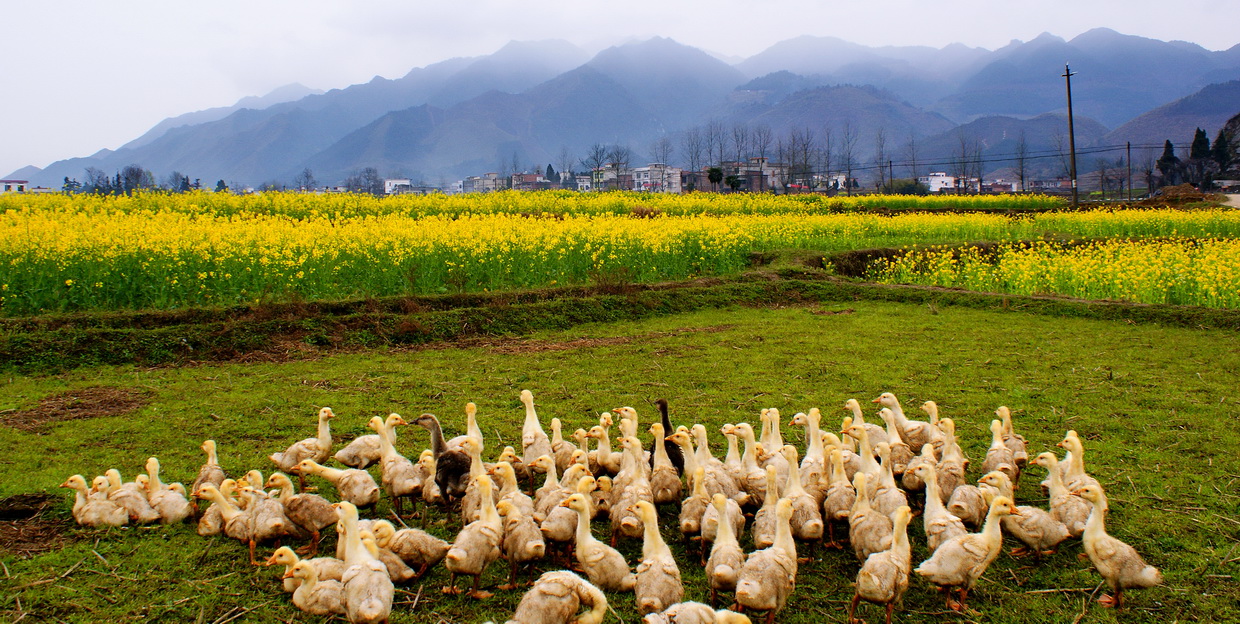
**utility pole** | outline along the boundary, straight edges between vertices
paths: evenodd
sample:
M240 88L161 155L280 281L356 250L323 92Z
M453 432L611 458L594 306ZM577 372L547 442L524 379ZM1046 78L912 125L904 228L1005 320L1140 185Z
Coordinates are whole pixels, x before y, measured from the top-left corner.
M892 160L888 160L888 177L889 193L890 189L894 188L893 165Z
M1127 173L1128 189L1127 198L1130 203L1132 200L1132 178L1131 155L1131 141L1126 142L1126 155Z
M1071 92L1071 84L1070 79L1073 74L1070 70L1068 64L1065 64L1065 72L1063 76L1066 82L1067 104L1069 132L1070 162L1070 171L1072 195L1072 208L1079 208L1077 171L1074 134L1074 125Z

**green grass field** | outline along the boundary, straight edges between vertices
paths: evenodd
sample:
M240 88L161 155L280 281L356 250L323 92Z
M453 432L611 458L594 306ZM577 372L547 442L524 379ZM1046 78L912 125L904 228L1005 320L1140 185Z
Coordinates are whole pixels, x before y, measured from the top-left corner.
M57 496L38 524L4 521L0 555L0 609L8 621L317 622L295 610L272 569L249 567L242 547L230 539L197 537L191 526L83 530L70 523L71 493L55 487L74 472L90 477L116 466L130 479L150 454L160 456L166 480L192 481L202 460L198 445L206 437L217 439L224 468L233 476L251 468L271 469L266 455L312 433L317 407L332 406L337 440L365 433L364 422L372 415L439 413L450 435L463 427L462 405L474 400L491 460L504 444L520 444L520 389L533 391L543 423L558 416L569 429L591 425L602 411L631 404L651 423L656 397L668 398L675 424L707 424L716 455L722 455L721 423L757 420L763 407L777 407L785 417L784 437L801 447L802 434L785 425L792 414L816 406L837 423L844 400L895 392L909 411L931 398L953 419L976 471L989 443L988 424L998 404L1012 407L1016 429L1030 440L1030 453L1051 450L1067 429L1077 429L1087 446L1087 469L1102 482L1111 499L1108 531L1132 544L1167 577L1165 586L1128 594L1128 609L1117 614L1086 600L1101 582L1074 539L1040 563L1001 555L970 596L971 614L947 613L932 585L914 577L898 622L1152 622L1232 620L1240 597L1240 506L1234 483L1240 479L1240 446L1230 423L1239 409L1240 349L1235 332L940 306L860 301L761 308L732 307L546 332L513 339L489 338L419 349L371 350L291 361L205 364L174 367L84 367L57 375L27 376L11 372L0 380L0 498L45 492ZM800 566L797 590L777 622L843 622L858 564L850 552L817 550L817 561ZM417 623L502 621L512 614L521 592L499 592L487 602L441 595L448 574L441 567L399 594L391 621ZM73 410L32 411L46 398L98 386L130 390L146 403L131 414L59 421ZM681 555L687 599L704 600L709 593L701 571L670 528L663 535ZM637 620L632 594L612 594L608 622ZM426 432L411 427L400 432L398 449L412 457L428 444ZM1034 467L1017 493L1021 504L1045 505L1036 488L1044 473ZM433 512L428 528L450 540L460 522ZM919 517L911 526L914 566L927 556ZM495 563L483 581L485 588L501 583L507 567ZM636 564L641 544L628 541L621 549ZM863 607L863 618L881 622L877 607ZM28 556L31 538L50 549Z

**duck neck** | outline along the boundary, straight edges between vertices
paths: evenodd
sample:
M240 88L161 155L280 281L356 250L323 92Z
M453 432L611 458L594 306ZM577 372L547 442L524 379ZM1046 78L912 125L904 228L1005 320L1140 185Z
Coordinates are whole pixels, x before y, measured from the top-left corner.
M1091 542L1106 535L1105 524L1104 518L1106 509L1105 503L1101 502L1091 502L1092 508L1087 520L1082 538Z
M1051 461L1048 468L1049 478L1049 493L1052 499L1062 496L1068 495L1069 493L1065 484L1057 461Z
M772 407L769 420L770 424L769 436L772 444L769 448L776 449L781 448L784 444L780 424L778 411Z
M727 449L725 459L725 463L730 464L742 463L737 443L737 436L734 434L726 434L725 437L727 441Z
M1070 446L1069 466L1068 471L1069 477L1079 477L1085 475L1085 471L1083 459L1083 446L1078 442Z
M294 494L293 484L292 484L291 480L286 478L279 482L279 489L280 493L279 496L281 502L287 502Z
M736 543L737 540L728 511L726 503L722 506L715 505L717 513L718 519L717 533L715 542L717 544L721 543L728 544Z
M579 549L584 545L591 542L594 538L591 532L591 514L589 502L587 497L587 503L583 509L575 509L578 515L578 519L576 529L576 541Z
M940 497L940 490L937 477L937 472L933 465L928 465L929 471L927 476L924 480L926 493L925 498L925 504L927 511L932 510L941 510L946 513L946 509Z
M684 469L687 474L694 474L694 472L700 465L692 447L692 443L686 440L681 441L676 442L681 449L684 461Z
M704 429L698 429L694 431L694 435L696 442L695 459L697 464L705 467L713 457L710 451L707 438Z
M523 425L523 431L528 432L536 430L542 431L537 415L532 397L530 399L525 402L525 419Z
M551 461L549 466L546 470L546 477L543 488L557 488L560 486L556 465L554 461Z
M471 437L475 437L480 443L483 438L482 432L476 420L476 408L474 408L472 403L467 405L466 414L466 427L467 435Z
M891 549L902 556L902 560L906 560L910 551L910 544L908 540L907 529L909 521L908 516L903 514L898 514L894 522L893 531L893 539Z
M842 452L833 452L831 457L832 467L831 481L832 485L846 484L851 485L847 477L847 473L843 461Z
M794 561L796 557L796 549L791 530L790 517L779 517L776 523L776 533L773 546L780 548L790 553Z
M207 465L218 465L218 458L216 449L214 445L212 445L207 447L206 453L207 455Z
M741 456L741 462L746 470L755 470L759 468L755 453L756 449L756 441L751 430L738 430L739 435L741 435L744 442L744 450Z
M433 416L429 418L430 424L427 428L431 438L431 449L434 457L438 460L445 450L446 445L440 424L437 418Z
M475 445L467 445L467 453L470 458L470 479L486 474L483 465L480 453L480 449ZM436 456L436 460L439 458Z
M988 512L980 534L982 535L988 544L996 545L1001 543L1000 515L992 505L990 512Z
M790 498L806 494L801 481L799 465L794 457L790 458L786 457L789 468L787 479L783 495Z
M320 448L330 449L332 445L332 439L330 431L330 417L320 416L317 429L317 440Z
M382 458L389 459L395 455L395 450L386 427L381 425L375 429L380 439L380 454Z
M148 491L152 493L162 491L166 489L159 477L159 467L157 463L152 465L148 466L148 476L149 480L148 487Z
M824 457L824 448L820 431L820 416L815 410L811 410L806 416L807 423L806 428L806 434L808 437L808 441L806 453L806 458L818 458L820 459Z
M553 418L551 422L551 431L552 429L551 443L553 448L557 448L565 443L562 433L562 426L558 418Z
M491 489L484 487L481 492L481 499L480 520L488 524L497 524L501 522L494 502L494 498L491 493Z
M646 511L641 514L644 535L643 548L643 558L648 560L659 558L668 559L672 557L670 550L664 541L659 530L657 514ZM721 517L720 524L725 521Z
M654 466L666 466L671 465L671 461L666 449L666 444L664 439L666 435L662 424L657 423L651 427L654 432L653 451Z
M597 438L597 449L600 456L605 455L609 455L613 452L612 450L609 429L609 427L602 427L602 435Z
M992 427L992 440L990 449L1007 449L1006 445L1004 441L1002 424L998 423L996 427Z

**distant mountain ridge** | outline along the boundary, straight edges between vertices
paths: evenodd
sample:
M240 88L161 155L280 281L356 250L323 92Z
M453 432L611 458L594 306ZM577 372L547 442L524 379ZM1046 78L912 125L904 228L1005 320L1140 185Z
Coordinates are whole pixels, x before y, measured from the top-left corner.
M948 149L953 130L985 134L996 128L1023 128L1031 144L1046 145L1064 105L1063 63L1071 61L1079 146L1131 136L1150 142L1160 129L1175 142L1188 141L1181 128L1195 123L1213 134L1236 110L1223 114L1240 75L1240 45L1217 53L1186 42L1163 42L1096 28L1069 41L1047 34L992 51L955 44L944 47L869 47L830 37L797 37L732 65L712 54L663 38L627 42L590 56L567 41L512 42L489 56L450 59L413 70L398 79L375 78L369 82L315 94L296 84L228 107L171 117L121 148L18 171L34 183L58 188L64 176L81 179L86 166L111 172L136 162L162 177L173 170L203 180L255 185L270 180L288 182L306 166L324 183L335 183L362 167L374 166L384 175L416 177L431 182L506 169L515 158L521 167L556 162L562 149L581 157L591 143L629 145L637 163L648 159L649 143L663 135L678 140L682 131L708 123L767 125L778 135L800 127L837 136L845 122L856 135L859 159L873 152L875 134L880 127L891 143L923 139L927 150ZM1198 99L1157 115L1154 110L1190 96Z

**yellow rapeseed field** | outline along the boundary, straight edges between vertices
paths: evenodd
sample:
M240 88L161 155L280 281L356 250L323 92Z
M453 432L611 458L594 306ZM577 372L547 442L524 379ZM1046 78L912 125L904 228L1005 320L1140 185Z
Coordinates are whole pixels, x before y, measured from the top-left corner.
M0 308L7 316L51 311L171 308L295 299L327 299L503 289L614 280L649 281L734 273L746 267L751 252L789 249L824 251L895 245L1028 240L1049 232L1080 236L1157 236L1173 234L1227 238L1240 234L1240 217L1231 211L1078 212L1012 216L989 213L1008 202L1013 207L1053 206L1056 200L1036 197L918 198L873 196L861 199L733 194L654 195L633 193L507 192L483 195L374 198L369 196L272 193L243 196L199 192L184 194L140 193L133 196L11 195L0 197ZM917 208L969 210L961 213L909 211ZM860 211L868 205L892 208L880 214Z

